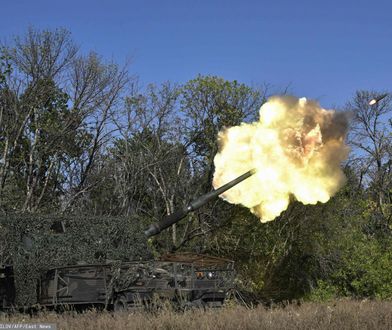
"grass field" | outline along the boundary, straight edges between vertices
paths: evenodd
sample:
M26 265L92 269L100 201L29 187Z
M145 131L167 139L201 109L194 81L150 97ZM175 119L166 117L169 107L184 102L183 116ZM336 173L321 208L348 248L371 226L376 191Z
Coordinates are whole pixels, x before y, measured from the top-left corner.
M59 314L48 312L31 317L25 314L11 315L1 315L0 323L33 323L40 322L57 324L57 329L71 330L76 329L187 329L296 329L392 329L392 302L362 301L336 301L336 302L320 304L316 303L304 303L300 305L289 305L283 308L279 307L265 308L261 306L249 309L240 306L228 307L217 310L212 309L204 311L200 310L183 312L181 313L172 311L168 308L156 313L139 312L133 313L118 313L87 311L79 314L71 312Z

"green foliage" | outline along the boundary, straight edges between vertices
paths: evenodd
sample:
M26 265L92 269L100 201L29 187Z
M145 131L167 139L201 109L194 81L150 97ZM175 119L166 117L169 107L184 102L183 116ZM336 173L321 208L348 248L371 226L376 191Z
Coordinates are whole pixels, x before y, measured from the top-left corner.
M188 132L189 138L193 143L197 154L208 158L215 155L217 148L216 138L218 133L222 128L231 126L238 125L245 120L250 120L254 118L263 100L259 92L247 86L236 81L229 81L219 77L213 76L200 76L187 82L182 89L182 110L185 114L187 120L192 124L192 129Z
M348 234L343 241L337 244L336 248L340 251L341 255L336 269L327 277L321 280L317 281L317 286L304 297L313 301L325 301L340 297L392 299L392 256L391 249L392 239L382 242L374 238L367 237L364 235L353 235ZM383 246L386 242L388 246Z
M7 76L9 76L11 74L12 70L11 64L9 62L9 58L4 52L1 48L0 50L0 90L6 84Z
M62 163L71 162L81 157L92 137L85 128L80 127L80 114L77 110L68 108L69 97L51 78L44 78L33 81L19 97L5 88L0 95L0 100L2 111L2 118L0 130L0 152L9 162L3 161L1 189L5 190L0 204L5 211L20 209L32 211L40 206L48 212L58 206L56 196L59 197L60 192L58 188L65 179L60 168ZM13 113L10 109L20 109L20 113ZM15 149L11 149L10 145L15 145ZM5 176L5 170L10 172Z
M352 238L352 242L348 242L349 246L342 247L342 253L341 264L338 270L331 275L329 282L335 286L341 295L346 296L379 298L383 299L392 298L392 251L391 253L392 241L390 238L386 241L382 242L373 238L363 236ZM382 246L384 242L387 246Z
M306 300L314 302L325 302L332 301L338 297L339 296L338 289L338 288L327 281L323 280L318 280L317 282L317 286L303 298L307 299Z

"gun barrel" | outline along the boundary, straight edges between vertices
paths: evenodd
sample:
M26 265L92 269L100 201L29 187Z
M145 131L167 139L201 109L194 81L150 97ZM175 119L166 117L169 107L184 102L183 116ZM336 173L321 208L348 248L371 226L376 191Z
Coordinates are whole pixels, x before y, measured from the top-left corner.
M149 228L145 232L145 236L149 237L153 236L159 233L163 230L184 218L189 213L196 210L210 201L218 197L219 195L253 175L257 170L253 169L222 186L206 194L191 202L185 207L177 211L172 214L163 217L161 221L157 223L151 224Z

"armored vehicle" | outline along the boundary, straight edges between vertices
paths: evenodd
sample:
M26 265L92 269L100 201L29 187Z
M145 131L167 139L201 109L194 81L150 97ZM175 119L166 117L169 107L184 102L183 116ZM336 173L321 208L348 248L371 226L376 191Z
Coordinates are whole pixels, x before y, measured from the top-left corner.
M234 271L234 266L232 261L226 259L196 254L182 253L184 254L167 254L155 260L123 262L115 261L96 264L81 264L52 268L42 273L38 284L36 301L38 306L53 308L68 306L82 307L93 306L109 309L120 310L150 306L161 300L168 300L181 308L200 306L218 307L223 305L228 291L233 287ZM255 173L251 170L219 188L210 192L191 202L185 207L174 213L163 218L160 222L152 224L145 232L146 237L153 236L182 219L190 212L194 211ZM1 309L8 309L14 307L15 293L15 286L13 280L13 266L2 266L0 274L0 298L2 302Z
M223 305L227 292L232 286L234 275L234 266L232 261L226 259L208 256L192 254L183 254L179 255L169 254L157 260L89 265L78 265L62 267L49 270L43 275L39 284L39 305L51 308L63 307L65 305L71 305L81 307L94 305L100 307L117 311L122 310L139 308L152 305L162 300L168 300L180 308L195 306L205 306L218 307Z

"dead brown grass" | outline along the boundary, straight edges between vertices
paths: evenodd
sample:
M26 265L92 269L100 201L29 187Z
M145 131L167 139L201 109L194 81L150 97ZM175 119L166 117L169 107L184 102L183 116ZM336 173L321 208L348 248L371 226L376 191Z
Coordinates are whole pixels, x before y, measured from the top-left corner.
M46 312L32 317L22 314L16 315L0 316L0 323L21 322L31 323L35 322L56 323L58 329L70 330L79 329L184 329L188 330L197 329L325 329L392 329L392 302L362 301L337 301L332 303L321 304L317 303L306 303L299 305L290 305L286 307L265 308L260 306L252 309L248 309L238 306L225 308L218 310L205 310L189 311L182 313L174 312L167 308L157 313L138 312L134 313L115 313L91 311L77 314L71 312L60 314Z

